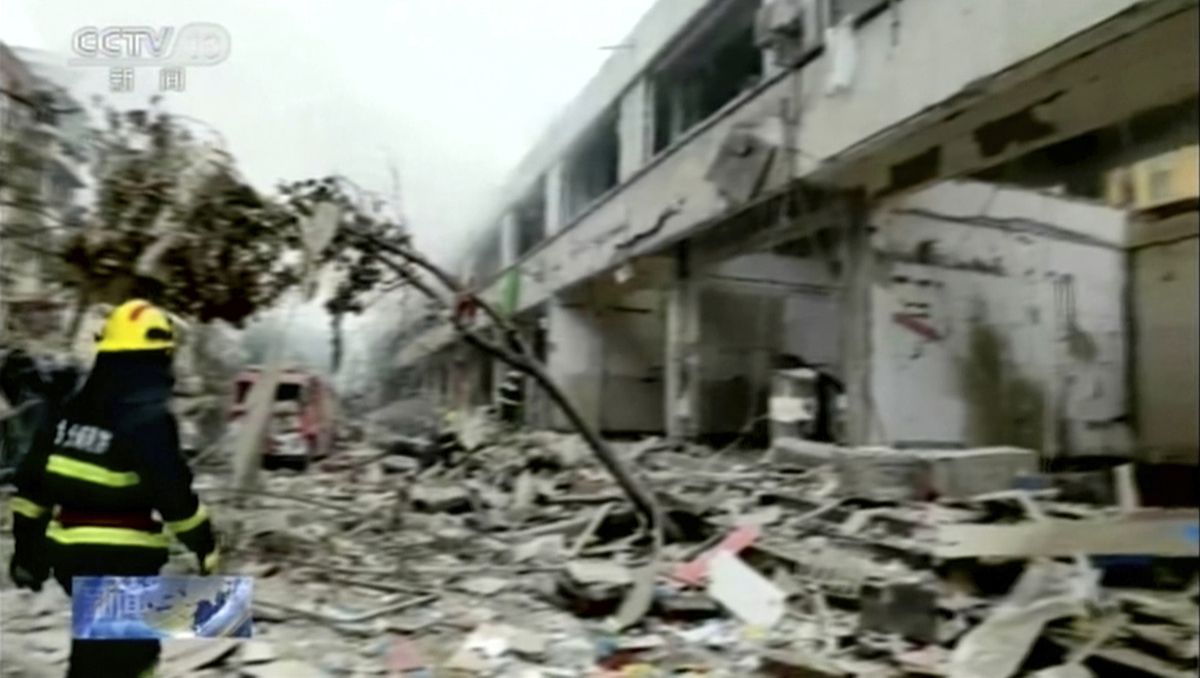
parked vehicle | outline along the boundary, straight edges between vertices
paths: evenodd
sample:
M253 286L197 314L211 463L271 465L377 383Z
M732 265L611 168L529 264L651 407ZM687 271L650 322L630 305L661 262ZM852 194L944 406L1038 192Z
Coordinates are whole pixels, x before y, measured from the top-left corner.
M270 469L282 467L304 469L313 460L323 458L331 453L335 435L335 397L329 383L318 375L298 369L285 371L281 374L266 435L267 439L263 455L263 466ZM235 398L230 417L235 424L247 411L249 394L261 375L261 368L251 368L240 373L236 379Z

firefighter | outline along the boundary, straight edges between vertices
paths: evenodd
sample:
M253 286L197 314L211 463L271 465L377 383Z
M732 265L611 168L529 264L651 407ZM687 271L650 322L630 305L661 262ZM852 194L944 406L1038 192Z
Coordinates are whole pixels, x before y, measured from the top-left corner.
M441 422L436 437L423 465L427 467L439 463L452 468L467 451L457 433L455 414L451 410L442 412Z
M498 390L497 397L498 405L497 409L500 421L510 425L517 425L521 423L524 400L524 375L518 370L511 368L506 371L505 377Z
M4 420L0 420L0 469L15 468L27 449L36 425L30 425L38 419L38 397L44 382L35 362L26 352L20 349L15 349L0 358L0 393L14 410Z
M69 595L73 576L156 576L168 558L168 537L163 525L196 555L203 575L217 570L218 552L207 511L191 488L192 474L180 455L177 422L168 408L173 384L171 365L175 334L167 314L149 303L134 299L113 310L98 338L97 359L82 388L53 412L39 430L16 475L17 494L13 499L15 552L10 563L9 575L18 586L38 591L51 572ZM73 640L67 678L102 675L114 678L152 676L161 649L157 640Z
M506 424L515 426L521 423L525 398L525 378L522 372L510 366L496 394L496 406L495 410L500 420ZM521 356L522 352L519 341L515 333L510 333L507 338L508 351Z

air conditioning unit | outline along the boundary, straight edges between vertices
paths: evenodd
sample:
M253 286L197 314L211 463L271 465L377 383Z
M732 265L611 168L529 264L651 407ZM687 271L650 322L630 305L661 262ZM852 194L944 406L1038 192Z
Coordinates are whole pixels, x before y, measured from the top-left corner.
M1200 165L1200 146L1191 145L1140 161L1128 166L1115 168L1107 173L1105 190L1107 202L1113 206L1137 210L1148 210L1200 199L1200 179L1196 168Z

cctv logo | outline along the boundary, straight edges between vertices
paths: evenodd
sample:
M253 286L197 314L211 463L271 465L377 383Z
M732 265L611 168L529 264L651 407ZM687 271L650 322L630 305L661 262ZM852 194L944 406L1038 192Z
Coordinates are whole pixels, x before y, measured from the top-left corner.
M83 27L74 32L71 42L72 52L78 56L69 61L69 65L114 67L157 66L205 66L214 65L227 59L231 50L230 36L223 26L212 23L191 23L180 28L137 26Z

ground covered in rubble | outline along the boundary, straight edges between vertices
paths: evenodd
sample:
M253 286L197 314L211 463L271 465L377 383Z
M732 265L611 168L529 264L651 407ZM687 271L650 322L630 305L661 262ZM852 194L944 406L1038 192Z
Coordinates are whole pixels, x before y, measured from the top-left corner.
M1067 500L1058 485L947 497L946 477L886 474L864 478L865 469L879 471L876 449L861 464L796 462L787 455L673 446L655 439L613 445L655 492L674 527L660 546L577 437L546 432L505 432L477 422L461 432L471 453L452 464L423 465L420 443L402 438L354 442L307 470L263 473L256 493L231 493L226 469L210 460L198 471L197 486L228 545L227 573L255 575L255 639L167 642L160 676L311 676L940 676L990 678L1033 674L1053 678L1099 675L1194 676L1200 647L1193 527L1178 513ZM0 596L3 676L61 676L68 651L69 605L53 585L39 594L13 590L9 583ZM188 573L191 560L181 551L167 569ZM1127 545L1110 546L1091 532L1108 534ZM1132 521L1141 536L1123 538Z

